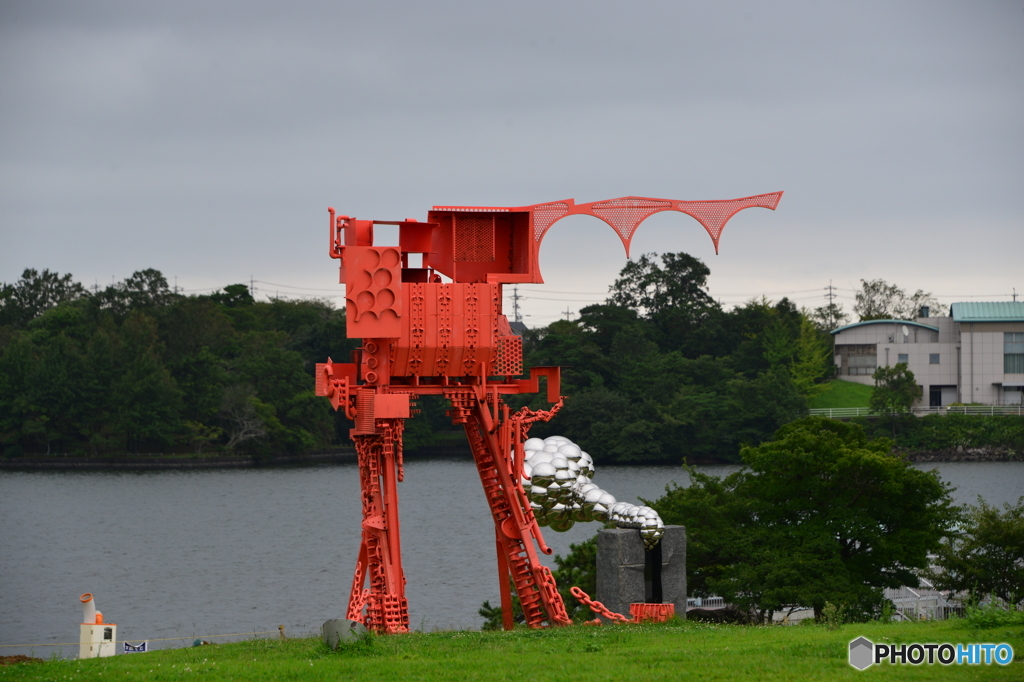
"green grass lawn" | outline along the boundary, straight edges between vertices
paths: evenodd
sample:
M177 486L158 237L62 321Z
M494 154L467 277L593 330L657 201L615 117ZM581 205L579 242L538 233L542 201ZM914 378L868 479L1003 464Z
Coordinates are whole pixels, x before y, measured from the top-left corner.
M317 637L286 640L266 639L85 660L21 664L0 668L0 679L53 680L154 680L198 678L213 680L515 680L574 682L673 680L710 680L979 679L1024 680L1024 624L978 630L970 628L962 621L951 621L890 624L873 623L846 625L833 631L819 625L756 627L686 623L564 628L502 632L456 631L370 637L330 650ZM1009 643L1016 653L1010 665L875 665L862 672L847 665L848 643L861 635L876 643Z
M840 380L834 380L827 383L828 388L822 393L808 400L808 406L813 409L822 408L843 408L868 407L873 387L853 382Z

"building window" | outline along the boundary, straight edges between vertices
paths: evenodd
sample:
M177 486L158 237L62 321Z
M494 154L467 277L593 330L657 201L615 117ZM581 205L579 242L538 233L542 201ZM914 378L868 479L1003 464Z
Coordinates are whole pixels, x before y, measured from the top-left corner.
M929 364L940 364L940 354L934 353L929 355Z
M909 362L909 354L903 353L899 353L898 356L897 362L900 363L908 364Z
M872 355L851 355L849 358L849 375L862 375L869 376L873 374L876 368L876 356Z
M1017 374L1024 374L1024 332L1004 332L1004 373Z

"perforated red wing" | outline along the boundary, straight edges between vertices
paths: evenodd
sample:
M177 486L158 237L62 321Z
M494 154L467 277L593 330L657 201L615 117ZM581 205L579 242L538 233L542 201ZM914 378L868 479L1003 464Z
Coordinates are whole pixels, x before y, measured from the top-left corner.
M672 210L685 213L698 220L711 237L717 254L722 231L729 219L742 209L753 207L761 207L774 210L780 201L783 191L730 200L685 201L631 196L583 204L575 204L572 200L568 200L535 205L523 208L531 211L533 222L533 234L535 241L539 243L550 226L567 215L588 214L601 219L614 229L622 241L628 257L631 240L640 224L648 217L661 211Z

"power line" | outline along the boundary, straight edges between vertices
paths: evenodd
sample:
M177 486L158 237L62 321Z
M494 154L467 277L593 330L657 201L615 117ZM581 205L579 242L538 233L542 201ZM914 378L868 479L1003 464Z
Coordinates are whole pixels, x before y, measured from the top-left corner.
M251 280L251 281L272 286L293 289L309 291L337 292L338 290L336 287L331 289L302 287L293 285L273 283L271 282L260 280Z
M588 303L588 300L584 299L574 299L554 298L535 296L529 297L520 297L524 300L538 300L551 301L573 303Z
M540 292L562 294L596 296L605 296L610 292L590 292L568 291L556 291L545 288L543 289L525 289L526 293Z

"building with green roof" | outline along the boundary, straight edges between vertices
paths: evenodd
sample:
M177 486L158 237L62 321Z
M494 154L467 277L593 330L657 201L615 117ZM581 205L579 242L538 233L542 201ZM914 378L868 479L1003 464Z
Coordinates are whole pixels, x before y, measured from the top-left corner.
M870 320L847 325L832 331L838 379L873 385L872 375L877 367L906 363L923 389L921 401L916 407L942 407L954 402L1000 405L1020 405L1024 400L1024 302L974 302L952 303L949 317L929 317L927 308L914 320Z

